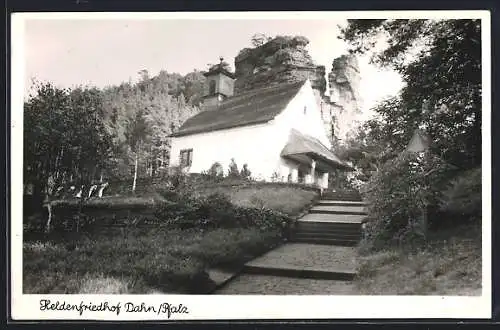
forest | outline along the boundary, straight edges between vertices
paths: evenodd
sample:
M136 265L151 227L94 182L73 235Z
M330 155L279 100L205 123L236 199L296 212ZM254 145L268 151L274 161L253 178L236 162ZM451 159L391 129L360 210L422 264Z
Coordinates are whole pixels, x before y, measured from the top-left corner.
M189 117L200 111L200 103L203 91L204 76L202 72L196 71L183 75L162 71L156 76L150 78L147 71L143 70L137 83L125 83L100 89L93 87L59 88L49 82L34 82L32 87L33 93L29 96L24 105L24 182L31 185L34 197L45 198L54 194L57 187L70 185L87 187L95 181L110 180L133 177L130 186L134 188L138 177L153 176L168 166L170 140L169 135Z

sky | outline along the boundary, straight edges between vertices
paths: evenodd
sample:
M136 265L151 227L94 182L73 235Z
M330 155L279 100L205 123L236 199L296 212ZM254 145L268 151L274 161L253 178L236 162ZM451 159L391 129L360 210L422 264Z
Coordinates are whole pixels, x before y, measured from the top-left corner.
M26 19L24 27L25 83L25 96L33 78L43 81L49 81L61 87L70 87L78 85L87 85L101 87L118 84L128 80L136 81L140 70L147 69L151 77L161 70L185 74L196 69L205 71L210 63L217 63L220 55L234 67L234 58L242 48L249 47L251 38L255 33L263 33L269 36L284 35L301 35L307 37L311 43L307 47L312 58L319 64L325 66L327 73L330 71L333 59L347 52L347 45L336 37L339 35L338 25L345 25L347 21L335 19L153 19L57 19ZM402 86L402 81L398 74L392 71L383 70L369 64L366 56L360 58L362 108L365 113L379 101L388 96L396 94Z

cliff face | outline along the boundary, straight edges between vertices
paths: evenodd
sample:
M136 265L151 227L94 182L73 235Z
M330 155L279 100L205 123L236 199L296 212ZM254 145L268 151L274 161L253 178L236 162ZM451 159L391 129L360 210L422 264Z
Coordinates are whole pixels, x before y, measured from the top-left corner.
M320 66L315 64L305 47L309 42L305 37L297 36L293 37L287 36L279 36L256 48L246 48L240 51L238 55L235 59L235 73L236 77L235 86L235 94L259 87L276 85L285 82L289 82L301 80L309 78L313 86L320 94L324 94L326 89L325 66Z
M361 112L361 99L359 93L360 82L361 78L360 74L359 65L356 57L352 55L343 55L338 58L334 59L332 65L332 69L328 76L329 86L329 102L334 120L334 124L335 136L340 139L345 139L346 135L355 125L357 118Z
M326 71L324 66L318 65L313 61L306 48L309 42L304 36L279 36L256 48L245 48L241 50L235 59L235 73L236 79L233 92L236 94L259 87L276 85L281 83L302 80L309 78L312 84L318 105L321 110L325 128L333 144L339 139L345 139L347 133L353 128L357 116L360 112L360 101L359 90L360 76L359 67L356 57L351 55L344 55L333 60L331 71L328 75L329 87L329 94L326 93Z

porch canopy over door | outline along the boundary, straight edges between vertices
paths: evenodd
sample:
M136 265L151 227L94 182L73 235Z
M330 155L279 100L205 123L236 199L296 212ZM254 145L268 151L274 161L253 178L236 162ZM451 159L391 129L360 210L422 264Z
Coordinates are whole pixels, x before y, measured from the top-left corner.
M331 172L337 169L349 170L353 170L353 168L344 162L343 162L331 151L318 140L310 136L305 135L294 129L292 129L287 143L281 152L282 157L291 159L303 164L309 165L313 159L316 163L316 169L326 172Z

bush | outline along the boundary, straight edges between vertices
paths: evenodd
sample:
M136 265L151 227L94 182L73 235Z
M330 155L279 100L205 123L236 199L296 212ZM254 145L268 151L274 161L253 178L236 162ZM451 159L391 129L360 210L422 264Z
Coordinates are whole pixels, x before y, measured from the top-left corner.
M238 167L233 157L231 160L231 164L230 162L228 172L228 177L239 177L240 175L240 171L239 173Z
M92 231L103 226L116 225L128 226L131 225L138 226L144 224L155 223L154 209L162 205L167 204L171 202L158 197L140 197L123 196L119 197L109 197L85 200L78 199L66 200L56 200L51 202L51 209L52 215L50 227L51 231L59 233L64 232L69 232ZM46 228L48 217L47 207L41 212L32 216L24 216L24 233L27 234L44 232Z
M185 185L186 181L186 175L182 170L180 167L172 167L170 170L169 177L169 181L172 187L175 189L179 188L180 186Z
M250 179L251 177L251 172L248 168L248 165L246 164L244 164L242 169L240 173L240 177L246 179Z
M365 230L366 237L372 247L376 248L393 243L410 243L416 240L426 239L427 224L424 218L429 206L437 205L443 183L446 178L446 172L449 167L440 159L428 153L420 154L404 153L399 156L385 163L378 172L373 175L368 183L365 198L368 203L368 221Z
M461 174L453 180L446 190L444 190L442 198L440 200L440 209L443 211L448 212L454 215L460 215L466 218L480 218L482 209L482 175L481 168L477 168Z
M171 199L172 204L164 204L157 209L155 214L159 221L166 224L170 227L183 229L192 228L204 229L219 228L257 228L262 231L279 228L288 221L288 216L272 210L264 208L257 208L237 206L233 205L227 195L220 193L214 193L204 197L196 198L192 196L178 195L176 199Z
M220 181L224 177L224 173L222 165L218 162L213 163L210 168L207 172L203 173L207 177L211 179L216 182Z

